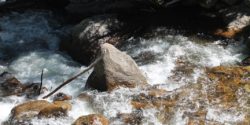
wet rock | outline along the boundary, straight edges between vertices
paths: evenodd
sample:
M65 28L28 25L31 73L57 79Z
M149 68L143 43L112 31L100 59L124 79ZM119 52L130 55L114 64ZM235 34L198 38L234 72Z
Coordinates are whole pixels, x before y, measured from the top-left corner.
M160 6L164 6L164 2L165 4L166 0L156 0L158 1L152 0L121 0L117 1L107 0L97 0L93 1L87 0L70 0L70 3L66 8L67 11L72 14L84 16L96 15L106 13L131 13L137 13L141 11L146 11L144 10L152 11L152 8L156 8Z
M141 111L137 110L138 111L135 111L131 113L127 114L123 113L117 115L118 118L126 124L133 125L140 125L142 121L143 117L143 115Z
M45 118L55 117L66 116L67 115L67 111L62 108L62 107L55 105L52 105L48 106L43 109L39 112L38 117L47 117Z
M244 0L244 3L248 6L250 7L250 0Z
M70 103L65 101L54 101L53 104L50 105L44 108L38 113L38 117L44 117L48 118L53 117L58 117L67 116L67 112L72 109L72 107Z
M23 87L24 87L21 83L21 82L16 79L13 75L7 72L5 72L1 74L0 77L0 96L7 96L19 94L23 91Z
M93 99L92 95L91 95L87 93L82 93L79 95L78 96L79 99L84 101L91 102L93 101Z
M246 57L248 58L243 59L241 63L241 65L245 66L249 66L250 64L250 57Z
M56 117L67 116L68 110L69 112L72 108L72 105L67 101L54 101L52 104L46 107L39 112L38 117Z
M41 93L39 92L40 90L40 83L29 83L23 84L19 81L11 74L7 72L5 72L0 75L0 96L8 96L15 95L20 96L24 95L28 98L32 98L37 96L41 94L47 88L43 87L42 86Z
M92 115L83 116L79 117L72 125L109 125L109 120L105 117L103 115L97 114L90 114Z
M47 89L46 87L42 87L40 92L40 86L41 88L40 83L27 83L23 85L22 92L18 94L20 95L18 96L24 95L28 98L33 98L38 96L43 93L44 93L45 89L46 91Z
M51 105L52 104L44 100L38 100L36 101L32 101L26 102L22 104L16 106L11 110L11 114L10 121L14 122L19 121L25 120L24 121L34 117L37 116L40 111L45 108Z
M215 6L218 0L198 0L200 5L205 8L210 8L214 6L214 4Z
M221 0L224 2L229 5L233 5L237 2L242 1L240 0Z
M53 101L60 101L71 100L72 98L72 96L62 93L58 93L54 96Z
M49 102L44 100L35 100L37 101L32 101L26 102L22 104L16 106L11 110L11 114L9 120L7 121L11 124L20 124L29 123L30 120L36 117L44 117L48 118L53 117L67 116L67 113L72 107L70 103L65 101L56 101L52 103Z
M207 70L208 77L214 85L209 86L208 91L208 99L211 104L218 103L223 104L221 105L228 106L237 105L238 101L237 92L240 88L243 88L244 90L244 86L249 84L250 82L248 79L249 74L250 76L249 67L227 67L219 66Z
M72 42L68 41L61 44L61 49L66 51L76 60L86 65L88 65L94 58L95 60L96 55L100 48L100 44L105 43L105 42L110 43L114 45L118 45L121 41L120 38L115 36L115 34L119 32L122 28L124 24L118 19L116 15L99 15L101 16L96 16L84 19L84 20L73 28L72 33Z
M64 110L67 110L68 111L72 109L72 106L69 102L65 101L54 101L53 104L60 107Z
M237 34L238 33L242 30L241 29L237 29L231 28L229 29L224 30L222 29L218 29L214 32L214 36L215 35L227 38L235 38L235 37Z
M11 10L15 9L19 10L21 9L36 8L42 8L40 7L46 8L48 9L49 7L58 8L64 8L69 2L69 0L54 0L52 1L48 0L4 0L0 1L0 10Z
M101 51L102 59L99 63L95 65L94 70L89 77L87 81L86 86L88 88L93 88L102 91L106 91L106 90L110 91L118 87L126 87L131 88L138 87L142 87L147 85L147 81L135 62L130 56L125 53L120 51L110 44L106 43L102 45L101 46Z
M178 97L172 96L174 97L163 96L157 97L159 96L150 95L150 93L149 91L149 95L141 94L137 96L133 97L132 101L131 102L132 106L136 109L142 109L155 108L159 109L163 107L165 108L172 107L176 105L176 100L177 102Z

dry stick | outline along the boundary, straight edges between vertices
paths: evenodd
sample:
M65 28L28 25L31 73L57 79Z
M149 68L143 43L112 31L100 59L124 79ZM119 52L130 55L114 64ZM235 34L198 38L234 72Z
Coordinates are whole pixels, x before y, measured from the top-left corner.
M45 70L42 70L41 76L41 80L40 87L38 91L38 95L42 94L41 93L43 81L43 71Z
M102 58L102 56L101 56L98 58L84 70L79 73L76 75L70 78L64 82L54 90L50 93L47 95L43 97L43 99L47 98L52 95L61 88L66 85L72 81L86 72L95 66Z

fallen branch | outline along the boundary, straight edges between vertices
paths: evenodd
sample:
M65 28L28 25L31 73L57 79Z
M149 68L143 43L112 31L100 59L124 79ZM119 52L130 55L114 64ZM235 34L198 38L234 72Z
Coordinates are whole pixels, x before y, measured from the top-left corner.
M96 65L102 58L102 56L101 56L98 58L84 70L74 76L70 78L64 82L51 92L47 95L43 97L43 99L47 98L52 95L56 92L61 88L77 78L83 74L88 71Z
M41 80L38 92L38 95L42 94L41 93L43 81L43 71L45 70L42 70L41 76Z
M167 7L171 5L181 1L182 0L173 0L164 4L166 8Z

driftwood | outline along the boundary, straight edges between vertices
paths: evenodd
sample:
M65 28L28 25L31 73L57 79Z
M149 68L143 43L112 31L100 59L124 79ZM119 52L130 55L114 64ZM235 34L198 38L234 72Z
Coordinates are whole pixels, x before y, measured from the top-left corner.
M102 56L99 57L91 64L85 69L79 73L74 76L70 78L64 82L51 92L47 95L43 97L43 99L47 98L52 95L64 86L66 85L80 76L91 69L92 68L102 59Z
M42 70L41 76L41 80L38 92L38 95L42 94L41 93L43 82L43 71L45 70Z

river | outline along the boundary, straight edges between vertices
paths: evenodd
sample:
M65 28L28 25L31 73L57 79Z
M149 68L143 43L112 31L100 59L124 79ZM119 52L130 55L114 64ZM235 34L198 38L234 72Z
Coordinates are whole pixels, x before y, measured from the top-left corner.
M72 26L68 25L62 25L60 21L54 18L53 12L48 11L26 11L22 12L12 12L5 15L1 15L0 22L0 73L6 71L13 73L22 83L35 82L40 82L41 71L44 70L44 77L43 82L48 91L37 98L40 99L52 90L58 85L77 72L85 67L74 61L65 53L59 51L60 36L67 34ZM243 53L244 49L244 45L239 41L234 42L226 46L222 46L223 40L211 41L203 41L200 39L195 39L178 34L174 35L167 35L148 39L140 38L131 38L127 40L129 44L121 48L135 59L151 85L160 85L161 89L172 91L190 84L196 83L201 76L205 77L204 72L206 67L213 67L223 65L232 66L237 64L245 56ZM91 71L85 74L60 90L60 91L73 96L72 102L72 110L68 113L69 117L63 118L34 119L30 122L35 125L63 125L70 124L80 116L95 113L102 113L108 118L116 117L117 113L132 113L133 109L130 103L132 96L141 92L140 88L132 89L121 88L110 93L84 90L85 83ZM245 116L244 112L239 111L237 115L231 112L227 112L211 105L205 106L208 112L205 120L212 121L224 124L233 124L239 121L243 121ZM8 97L0 97L0 124L8 119L11 110L14 106L27 100L24 97L10 96ZM144 125L159 125L163 124L157 118L158 109L144 109L142 113L144 117L142 121ZM186 108L183 102L183 106L179 106L172 115L169 124L182 125L187 124L187 118L183 116L183 113L192 109ZM82 91L86 91L93 96L94 103L90 104L89 102L81 100L77 97ZM177 70L179 65L175 62L180 62L186 66L183 67L192 67L193 72L184 75L180 70ZM123 123L116 118L111 124L118 125ZM144 59L142 55L148 55L149 58ZM184 98L193 98L189 96ZM51 97L47 100L51 101Z

